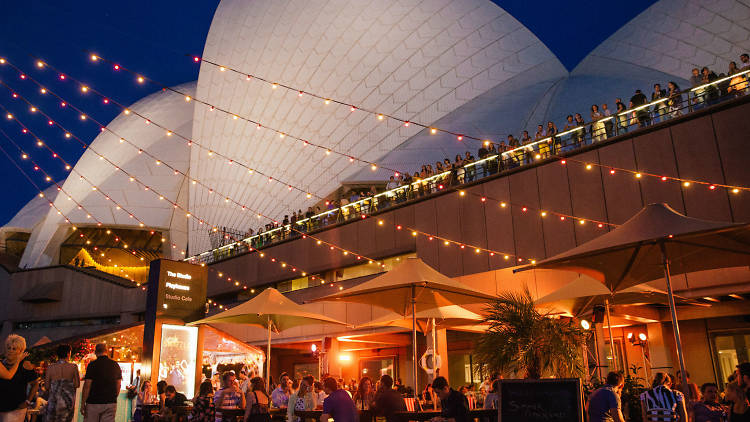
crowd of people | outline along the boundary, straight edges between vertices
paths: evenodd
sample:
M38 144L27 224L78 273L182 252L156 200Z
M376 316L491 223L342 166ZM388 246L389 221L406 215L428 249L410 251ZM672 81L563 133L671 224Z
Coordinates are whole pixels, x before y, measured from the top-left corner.
M699 386L690 381L689 373L684 375L687 382L684 386L680 372L676 376L663 372L655 373L650 388L640 395L641 419L645 422L670 422L674 421L687 422L750 422L750 363L746 362L737 365L735 373L726 381L724 392L720 394L718 385L710 381ZM625 418L623 414L621 396L625 381L621 372L610 372L607 376L605 384L590 395L587 401L588 422L624 422Z
M425 164L410 177L407 171L403 175L390 177L387 189L393 189L406 184L450 172L439 183L446 185L459 184L473 181L480 173L482 177L495 172L528 163L537 157L543 158L580 147L587 144L601 141L613 136L626 133L633 127L643 127L680 116L690 109L694 110L714 104L723 98L732 98L744 95L748 90L748 76L740 73L750 69L750 59L748 54L741 54L741 67L735 62L730 62L727 72L718 74L706 67L693 69L690 79L692 89L727 77L736 76L718 84L699 88L689 95L686 102L685 94L675 81L670 81L664 86L659 83L654 84L650 97L637 88L627 104L620 98L615 98L614 110L607 103L591 105L587 120L581 112L567 115L561 131L553 120L537 126L533 138L528 130L523 130L517 138L514 134L507 135L507 141L497 143L485 141L476 153L479 161L501 154L501 159L475 166L466 167L478 160L467 150L464 155L457 155L452 162L448 157L434 165Z
M299 411L321 410L320 421L357 422L359 411L368 411L388 422L397 422L396 412L429 408L440 409L442 414L432 422L445 422L448 418L458 422L469 422L469 399L474 400L465 387L458 392L450 388L444 377L437 377L416 399L413 390L386 374L374 380L366 376L348 383L327 375L317 381L312 375L294 379L283 372L268 391L266 380L244 367L237 372L229 370L202 381L194 398L190 399L175 387L162 380L154 387L148 379L142 379L139 370L125 390L134 404L133 420L137 422L189 420L197 422L233 422L241 418L244 422L270 422L272 409L278 409L274 414L285 413L287 422L300 422ZM30 409L38 422L71 422L75 417L77 390L82 386L80 409L84 422L113 422L118 409L118 397L123 389L123 377L120 365L108 357L109 349L105 343L96 344L94 350L96 358L88 363L82 380L76 363L71 362L71 345L63 344L57 346L55 363L33 366L27 359L25 338L11 334L5 341L5 357L0 369L0 422L25 422Z
M497 373L485 378L476 391L474 385L462 386L457 390L452 389L444 377L438 376L418 394L387 374L375 379L366 376L349 382L326 375L317 381L312 375L294 379L284 372L268 391L266 380L242 368L237 372L230 370L202 381L195 397L190 399L165 381L159 381L154 389L149 380L142 380L139 372L127 389L135 404L134 422L175 421L187 411L190 420L198 422L233 422L240 418L245 422L270 422L273 408L285 415L287 422L301 422L300 411L321 410L320 422L357 422L359 411L368 411L388 422L397 422L397 412L437 410L441 413L432 422L470 422L470 409L499 409L501 376ZM114 422L117 409L117 403L123 381L120 366L109 358L107 344L97 344L94 349L97 358L88 364L84 378L80 378L77 365L71 362L71 347L63 343L56 348L57 359L42 371L41 366L34 367L27 359L25 339L11 334L5 341L5 356L0 369L0 422L25 422L28 409L35 409L39 422L71 422L75 416L76 390L82 385L80 410L85 422ZM679 371L676 376L663 372L655 373L650 387L640 395L641 420L652 422L750 422L750 362L738 364L735 373L728 378L721 394L716 383L709 382L699 386L691 382L689 374L685 373L685 386ZM622 372L609 372L604 385L586 397L586 410L589 422L625 422L621 396L625 381Z
M615 98L614 107L606 103L591 105L587 120L584 113L573 113L566 116L562 129L553 121L538 125L532 137L528 130L523 130L517 138L513 133L499 143L484 141L475 155L470 151L430 164L423 164L417 172L406 171L391 175L384 188L372 186L368 189L353 189L343 195L326 200L324 206L309 207L304 212L300 209L284 216L282 221L270 222L258 228L244 231L222 228L220 235L213 235L212 244L214 248L235 243L241 239L251 238L244 249L257 248L332 224L339 223L453 186L471 182L510 169L626 133L633 128L641 128L679 116L691 110L696 110L723 100L745 95L749 88L748 74L743 72L750 70L749 54L741 54L739 64L730 61L727 72L717 74L707 67L693 69L690 79L691 88L701 87L686 95L675 81L670 81L665 85L656 82L649 96L637 88L626 104L622 98ZM242 252L242 248L220 252L231 255ZM703 86L718 80L724 80L716 85Z

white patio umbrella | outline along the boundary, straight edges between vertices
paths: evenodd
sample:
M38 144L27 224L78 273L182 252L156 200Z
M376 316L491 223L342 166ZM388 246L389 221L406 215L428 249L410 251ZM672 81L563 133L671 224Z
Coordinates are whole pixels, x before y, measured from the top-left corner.
M267 328L268 334L266 363L267 371L266 375L268 387L270 390L270 368L271 338L272 328L279 332L291 328L303 325L322 323L328 323L346 325L346 323L308 310L304 305L300 305L286 297L274 288L267 288L252 299L232 308L209 317L189 323L195 325L217 323L231 323L245 325L254 325Z
M416 313L417 325L417 329L422 332L426 332L429 328L431 321L433 326L439 326L443 327L468 325L475 324L483 319L481 316L467 309L457 305L450 305L426 310ZM356 328L375 327L389 327L412 328L412 318L406 317L397 313L393 312L369 322L356 326Z
M495 296L483 293L450 278L442 274L428 265L418 258L408 258L400 265L382 275L356 286L337 293L319 298L314 301L342 301L369 304L389 309L402 316L412 315L412 337L413 379L415 391L417 391L417 343L416 339L417 323L417 314L422 311L430 310L444 306L479 303L495 299Z
M457 305L451 305L422 311L416 313L416 317L417 329L426 335L430 327L432 331L432 342L433 364L436 366L437 347L436 328L460 327L479 323L484 318L477 314ZM381 317L356 327L357 328L372 327L397 327L411 329L413 323L412 318L405 317L396 313L390 313Z
M609 290L616 291L665 277L667 292L683 385L686 385L684 361L671 279L671 274L681 274L717 268L747 266L750 262L750 224L739 224L711 221L688 217L678 213L667 205L663 204L649 204L619 227L577 247L519 270L538 268L573 271L593 277L606 285Z
M668 304L668 293L644 284L633 286L617 291L611 291L602 282L587 276L581 275L570 283L536 300L535 303L539 305L548 305L554 309L570 316L578 317L592 310L596 306L604 306L606 311L609 337L615 369L617 368L617 359L614 347L610 309L611 305L620 305L644 303L657 304ZM691 303L685 299L677 297L681 302Z

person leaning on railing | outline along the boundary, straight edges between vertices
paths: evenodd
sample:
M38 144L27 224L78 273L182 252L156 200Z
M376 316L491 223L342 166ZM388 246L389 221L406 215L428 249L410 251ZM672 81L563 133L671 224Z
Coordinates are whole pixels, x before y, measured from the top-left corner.
M704 88L704 101L705 105L710 105L716 102L719 97L720 92L718 88L714 85L710 85ZM715 81L719 78L716 74L707 67L703 67L701 71L702 78L701 81L702 84L707 84Z
M667 106L665 101L661 101L663 102L659 102L653 106L653 119L654 123L658 122L663 120L662 117L667 111ZM656 83L658 84L654 84L654 90L651 95L651 101L653 102L667 97L667 93L666 90L662 89L660 84Z
M635 116L637 120L639 127L644 127L650 124L649 113L648 108L644 107L637 110L635 110ZM648 102L647 97L642 93L640 89L636 89L635 94L631 97L630 101L632 105L631 107L635 108L643 106Z
M508 154L508 162L511 167L516 167L520 165L520 158L519 151L515 150L520 147L520 142L511 134L507 135L508 144L508 148L510 151Z
M727 88L727 93L732 95L736 97L744 95L744 94L748 87L747 74L740 74L735 76L730 80L730 84ZM740 72L735 62L730 62L729 71L729 76L734 75Z
M548 143L550 149L550 153L553 155L559 153L559 139L556 138L557 133L559 132L556 126L553 121L548 121L547 126L545 133L545 136L550 138L547 143Z
M565 144L571 144L575 143L576 144L580 143L577 131L573 131L564 137L561 141ZM563 129L564 133L576 128L579 125L574 121L572 113L566 116L566 123Z
M679 86L673 81L668 82L668 98L667 103L669 114L672 118L680 116L683 113L681 112L683 99Z
M586 131L585 126L585 122L580 113L575 113L574 120L574 127L577 127L581 128L573 133L573 138L575 141L574 147L582 147L585 143Z
M470 182L475 179L476 171L476 166L469 166L465 167L466 177L466 182ZM468 151L466 151L464 156L463 165L466 166L476 161L475 157Z

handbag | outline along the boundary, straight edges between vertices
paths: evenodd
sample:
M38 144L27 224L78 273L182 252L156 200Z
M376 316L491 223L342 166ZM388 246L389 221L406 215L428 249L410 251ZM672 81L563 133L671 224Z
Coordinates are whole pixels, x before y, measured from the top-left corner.
M271 418L266 407L260 405L257 398L257 393L253 390L253 394L255 398L255 402L251 406L247 422L271 422Z

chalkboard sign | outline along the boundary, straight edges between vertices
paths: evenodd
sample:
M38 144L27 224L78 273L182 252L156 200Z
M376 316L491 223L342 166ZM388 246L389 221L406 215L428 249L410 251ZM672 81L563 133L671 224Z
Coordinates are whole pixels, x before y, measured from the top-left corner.
M582 384L579 378L574 379L508 380L501 380L500 409L500 422L522 421L529 422L583 422Z

